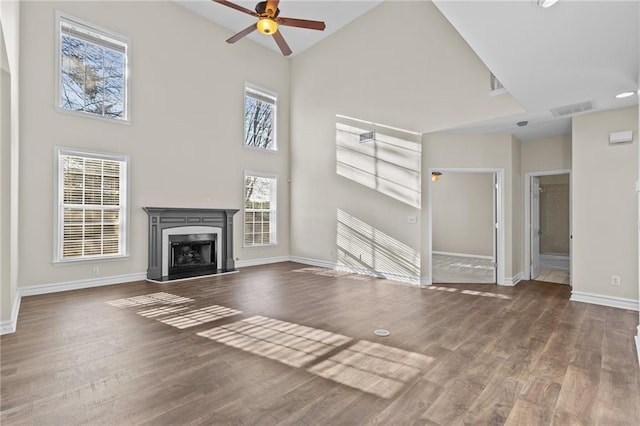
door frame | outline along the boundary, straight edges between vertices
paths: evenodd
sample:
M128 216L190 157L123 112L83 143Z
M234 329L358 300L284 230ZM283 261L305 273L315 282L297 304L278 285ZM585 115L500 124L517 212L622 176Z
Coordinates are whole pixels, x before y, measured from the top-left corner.
M428 282L432 285L433 277L433 267L432 263L433 249L433 210L432 185L434 184L431 179L432 173L436 171L444 173L492 173L496 178L498 189L494 192L498 200L495 200L496 210L497 231L496 244L495 246L497 267L496 270L496 284L501 285L505 285L505 265L506 258L505 253L506 244L505 223L505 195L504 172L504 168L450 168L430 167L427 171L427 227L428 233L426 246L428 259L429 271L429 277Z
M570 285L573 286L573 267L572 254L573 250L572 225L572 176L571 169L561 169L559 170L529 172L525 173L524 178L524 250L523 269L524 279L531 280L531 219L531 178L536 177L569 174L569 230L570 234L569 247L570 269L569 271L570 277Z

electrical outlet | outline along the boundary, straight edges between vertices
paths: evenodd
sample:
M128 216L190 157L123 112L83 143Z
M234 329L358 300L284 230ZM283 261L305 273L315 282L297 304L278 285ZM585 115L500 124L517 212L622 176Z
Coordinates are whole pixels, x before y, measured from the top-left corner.
M612 275L611 278L611 285L614 286L620 286L621 284L621 280L620 276Z
M100 274L100 268L98 267L93 267L92 272L93 275L96 276Z

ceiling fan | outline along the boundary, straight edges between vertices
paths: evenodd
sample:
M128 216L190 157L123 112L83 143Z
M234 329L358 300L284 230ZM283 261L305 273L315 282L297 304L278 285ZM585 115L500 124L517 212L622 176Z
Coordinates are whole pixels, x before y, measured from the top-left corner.
M279 0L271 0L259 2L256 6L254 12L244 7L225 0L213 0L213 1L258 18L258 22L253 24L226 40L229 43L233 43L257 30L266 35L272 35L284 56L289 56L292 52L278 28L279 25L318 30L322 31L326 27L324 22L318 21L281 17L279 17L280 9L278 8Z

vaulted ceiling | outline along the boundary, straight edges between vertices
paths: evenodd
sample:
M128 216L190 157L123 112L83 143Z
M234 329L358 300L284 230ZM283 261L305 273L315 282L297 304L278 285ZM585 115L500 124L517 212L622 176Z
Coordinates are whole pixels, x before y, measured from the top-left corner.
M638 92L640 39L639 32L640 9L638 1L581 1L561 0L550 8L538 7L538 0L486 1L482 0L468 1L434 0L437 7L526 112L485 123L479 123L454 131L483 133L509 132L524 140L571 132L571 115L557 118L550 110L571 105L590 103L593 110L605 110L638 104L638 94L619 100L615 95L627 91ZM378 5L381 1L325 1L285 0L280 3L281 16L325 21L327 26L325 32L286 27L279 28L296 56L332 34ZM209 0L175 0L181 5L228 29L230 36L247 27L255 18ZM273 39L255 32L242 42L256 42L278 53L278 48ZM250 10L255 7L255 1L236 1ZM527 121L528 126L518 127L516 122Z

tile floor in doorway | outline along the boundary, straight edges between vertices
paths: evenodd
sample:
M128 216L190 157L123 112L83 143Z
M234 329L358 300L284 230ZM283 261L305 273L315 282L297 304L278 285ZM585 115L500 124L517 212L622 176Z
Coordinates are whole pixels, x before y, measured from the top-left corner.
M432 279L432 283L495 283L493 276L493 267L491 259L453 256L440 254L433 254L432 263L433 272Z
M558 270L544 269L540 269L539 274L535 279L536 281L553 282L551 283L565 284L570 285L570 280L569 273L565 271Z

